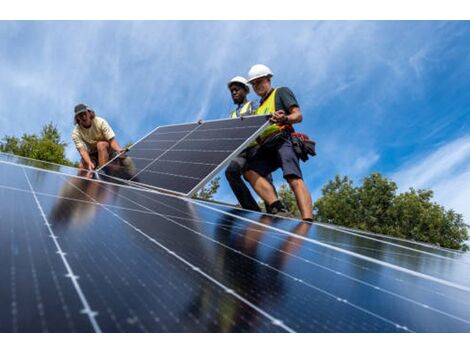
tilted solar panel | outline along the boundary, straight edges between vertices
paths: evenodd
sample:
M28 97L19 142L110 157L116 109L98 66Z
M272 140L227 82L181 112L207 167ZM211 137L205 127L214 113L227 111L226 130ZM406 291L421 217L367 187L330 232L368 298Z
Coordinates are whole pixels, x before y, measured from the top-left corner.
M29 165L15 165L12 158L0 160L0 332L236 332L470 332L470 287L468 254L404 243L334 228L322 224L311 224L141 189L36 168Z
M244 149L263 129L268 124L265 114L238 119L211 120L200 123L195 123L165 126L159 127L141 140L134 144L126 154L127 158L120 157L113 160L100 170L110 175L136 183L144 184L153 188L170 191L182 195L191 196L216 174L234 156Z

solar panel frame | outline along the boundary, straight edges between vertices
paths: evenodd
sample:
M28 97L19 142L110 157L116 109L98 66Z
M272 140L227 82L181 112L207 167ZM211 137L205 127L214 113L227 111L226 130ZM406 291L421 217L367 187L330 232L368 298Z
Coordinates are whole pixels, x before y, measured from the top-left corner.
M187 131L188 133L182 138L177 141L163 153L161 154L136 173L130 180L122 180L133 186L140 186L164 192L188 197L192 197L197 192L212 178L224 168L225 168L231 159L245 149L270 123L268 119L272 114L266 114L264 115L254 115L244 116L241 121L250 119L251 118L263 118L267 120L238 147L232 152L210 172L204 177L191 189L186 193L152 185L142 182L138 182L133 180L141 173L150 167L164 155L177 145L185 140L188 136L197 131L199 127L207 124L225 121L234 121L234 118L230 118L202 121L202 120L190 123L184 123L160 126L157 127L148 133L128 148L129 151L139 143L159 130L165 128L177 126L190 126L196 124L194 128ZM104 165L96 170L99 173L103 173L105 168L121 155L117 155ZM112 175L107 175L108 177L112 177Z

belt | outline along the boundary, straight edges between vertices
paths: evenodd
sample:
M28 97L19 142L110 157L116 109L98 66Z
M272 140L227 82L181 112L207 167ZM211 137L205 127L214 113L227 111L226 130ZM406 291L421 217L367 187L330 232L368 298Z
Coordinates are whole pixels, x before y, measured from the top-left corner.
M262 136L259 136L254 140L260 145L270 138L271 138L281 133L290 133L294 130L291 125L286 125L283 128L263 138L260 137Z

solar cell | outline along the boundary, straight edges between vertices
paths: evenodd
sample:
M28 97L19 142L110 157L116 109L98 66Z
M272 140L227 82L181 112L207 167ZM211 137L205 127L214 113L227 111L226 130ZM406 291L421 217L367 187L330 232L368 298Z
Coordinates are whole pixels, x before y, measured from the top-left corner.
M181 124L159 127L132 146L127 154L127 158L119 157L112 160L101 169L106 173L134 183L140 183L156 189L161 189L182 195L191 196L196 192L228 162L230 158L238 153L259 134L267 123L265 114L238 119L211 120L200 123Z
M381 238L361 236L350 231L271 216L97 180L76 177L0 160L0 226L0 332L12 331L197 332L209 331L274 332L470 332L470 284L467 262L462 260L465 254L411 247Z

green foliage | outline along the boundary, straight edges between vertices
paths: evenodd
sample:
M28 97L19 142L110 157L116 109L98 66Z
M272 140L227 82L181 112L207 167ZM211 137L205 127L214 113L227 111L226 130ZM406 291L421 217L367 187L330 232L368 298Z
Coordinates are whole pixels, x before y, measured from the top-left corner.
M218 176L211 180L209 184L204 187L195 194L194 197L195 198L206 200L213 200L214 196L217 192L220 186L220 177Z
M12 136L5 136L0 144L0 151L34 159L70 166L76 166L76 164L65 158L65 147L68 145L60 140L60 134L55 126L51 122L44 126L39 137L35 134L25 134L20 138Z
M388 214L391 224L385 228L386 233L394 236L439 244L444 247L457 249L461 248L461 242L465 241L468 237L467 226L464 224L462 215L456 213L452 210L446 211L443 207L431 202L433 195L432 190L415 190L411 188L408 192L403 193L397 196L393 204L388 210Z
M395 183L383 177L378 173L373 173L369 176L364 178L362 186L358 188L357 197L357 202L353 205L360 206L359 210L360 218L356 220L360 229L367 229L373 232L381 232L384 226L389 223L388 218L386 213L392 204L394 200L397 187Z
M319 221L330 222L337 223L333 220L341 219L341 224L348 227L354 226L358 220L356 204L358 204L358 196L357 189L352 186L352 181L347 177L341 178L337 175L334 180L331 180L324 186L322 190L324 197L319 199L315 204L318 213L319 209L321 209L321 214L316 215Z
M292 214L294 217L301 218L301 215L299 210L297 204L295 196L293 192L287 184L282 184L277 191L278 191L278 196L281 201L288 209Z
M468 250L467 246L463 242L468 239L468 227L463 221L463 217L452 210L446 211L443 207L431 201L434 193L430 190L412 190L396 195L397 188L396 184L378 173L374 173L364 179L362 186L354 187L351 180L337 176L322 189L322 196L315 203L316 220L393 236L437 244L447 248Z

